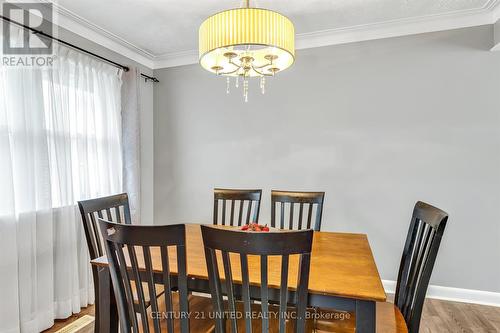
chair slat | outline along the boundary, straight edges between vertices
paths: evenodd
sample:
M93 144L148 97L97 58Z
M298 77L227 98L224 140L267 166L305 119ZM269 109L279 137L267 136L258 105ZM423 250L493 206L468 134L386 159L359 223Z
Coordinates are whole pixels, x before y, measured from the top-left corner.
M269 300L268 279L268 255L261 255L261 309L263 314L262 327L262 332L268 332L269 328L269 308L268 304Z
M229 253L226 251L222 251L222 255L224 270L225 280L229 311L234 314L236 311L233 282L231 264ZM231 330L232 332L236 333L238 332L237 325L236 316L230 316Z
M233 226L237 223L238 227L242 225L243 221L247 224L254 221L258 222L259 214L259 210L262 190L223 189L216 188L214 191L214 215L213 224L229 225ZM226 221L226 206L229 199L231 202L231 207L228 221ZM220 202L222 202L222 215L220 221L218 218L218 213ZM255 204L254 212L252 217L252 205ZM236 209L236 204L239 204L239 209ZM233 216L237 212L237 217ZM247 201L249 205L245 205Z
M95 252L94 252L93 256L98 257L104 255L104 251L101 242L100 235L98 230L94 213L89 213L88 215L90 219L91 223L88 227L92 231L88 231L93 235L90 237L90 243ZM89 251L91 247L89 245ZM91 256L92 258L92 253Z
M239 205L238 222L238 226L242 226L242 219L243 213L244 201L239 201Z
M283 229L284 229L284 215L285 217L284 210L285 212L284 202L281 202L281 209L280 224L280 228Z
M144 333L149 333L149 326L147 314L146 309L144 289L143 291L142 281L139 272L139 267L135 247L129 244L126 248L127 248L131 264L133 278L135 281L135 287L136 291L139 301L139 312L141 316L141 321Z
M226 223L226 200L222 200L222 225L225 225Z
M230 226L234 226L234 210L235 200L231 200L230 218Z
M313 204L309 204L307 220L307 229L310 229L311 227L312 215L312 211L314 206Z
M282 257L281 272L280 295L279 318L279 333L285 333L286 325L285 318L286 320L286 314L288 299L288 277L289 255L283 255Z
M301 314L305 314L307 305L307 295L309 275L311 254L308 253L300 255L300 259L298 275L297 284L297 313L298 315L296 325L296 333L304 333L306 325L306 318Z
M299 210L297 228L299 230L304 229L303 223L302 225L304 204L308 204L309 206L307 221L307 229L313 228L316 231L321 231L322 212L325 192L299 192L279 191L273 190L271 194L271 204L272 206L279 202L281 205L281 214L280 218L281 224L281 229L285 228L284 221L285 217L284 204L290 204L290 207L288 219L288 229L294 229L294 204L299 204ZM312 225L312 210L315 205L316 211L314 225ZM275 214L271 214L271 225L274 225L276 217Z
M301 230L302 228L303 211L303 205L305 204L301 203L299 205L299 217L298 226L298 230Z
M187 268L186 261L187 263L186 253L186 249L185 245L177 245L176 249L177 251L178 275L179 304L180 311L182 316L189 316L188 292L187 279ZM181 333L189 333L189 320L181 320Z
M149 294L149 297L151 305L152 313L158 313L159 309L158 302L156 296L157 295L156 286L154 282L152 261L151 256L151 250L149 246L142 246L145 266L147 277L147 282ZM154 333L160 333L161 331L160 320L159 316L152 316L154 327Z
M120 208L119 206L115 206L114 209L116 217L116 222L118 223L122 223L122 220L120 212Z
M213 224L216 225L218 224L218 206L219 208L218 201L220 200L214 199L213 217Z
M212 301L215 315L216 332L224 332L225 330L224 321L222 317L224 310L223 302L221 285L217 262L217 257L214 249L209 248L205 247L205 255L207 266L208 275Z
M122 279L121 283L123 283L125 287L125 295L120 295L124 302L126 301L127 305L126 307L128 310L131 322L129 323L137 333L139 329L138 324L137 317L135 313L134 300L132 289L131 282L133 278L129 276L128 270L126 269L127 265L124 255L122 246L115 243L114 246L118 261L118 266L121 273Z
M250 291L249 278L248 263L248 259L246 254L240 254L241 269L242 275L242 299L244 307L245 327L245 333L252 333L251 310Z
M116 221L115 217L114 219L111 212L111 209L109 207L105 209L107 216L107 220L112 221Z
M249 200L248 203L247 213L246 220L246 224L249 224L251 222L250 219L252 207L252 201Z
M165 302L166 313L173 313L174 310L173 305L171 289L172 289L171 285L170 272L170 265L168 251L168 247L164 245L161 249L161 253L162 271L163 284L165 288L164 298ZM167 328L168 332L174 332L174 324L172 318L168 315L166 319Z

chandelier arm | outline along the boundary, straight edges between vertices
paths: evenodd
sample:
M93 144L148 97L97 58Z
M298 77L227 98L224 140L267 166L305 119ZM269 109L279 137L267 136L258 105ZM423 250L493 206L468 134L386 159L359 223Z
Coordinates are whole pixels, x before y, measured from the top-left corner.
M230 75L235 73L241 68L237 68L236 70L228 72L219 73L216 75Z
M259 71L254 67L252 65L252 70L253 70L258 74L262 76L266 76L270 77L274 76L271 74L267 74Z
M236 68L241 69L243 66L237 64L232 61L232 59L230 59L229 62L229 64L233 64L231 65L238 67Z
M265 67L273 65L272 64L272 60L270 63L260 66L252 66L252 68L256 68L260 69Z

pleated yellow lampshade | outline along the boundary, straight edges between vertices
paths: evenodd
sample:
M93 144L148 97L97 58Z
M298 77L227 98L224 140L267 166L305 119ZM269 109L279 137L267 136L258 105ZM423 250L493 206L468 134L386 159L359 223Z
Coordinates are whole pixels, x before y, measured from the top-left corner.
M286 17L274 11L257 8L239 8L224 11L209 17L201 25L199 31L199 60L202 67L209 71L220 75L249 77L254 76L270 76L289 67L293 64L295 56L295 49L294 42L295 36L293 23Z

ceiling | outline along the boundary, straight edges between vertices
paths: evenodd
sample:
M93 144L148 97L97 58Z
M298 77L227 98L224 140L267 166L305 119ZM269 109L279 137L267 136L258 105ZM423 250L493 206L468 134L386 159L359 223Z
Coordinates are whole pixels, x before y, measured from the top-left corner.
M235 0L74 0L57 0L59 11L92 27L126 44L150 59L167 59L170 55L189 54L197 50L198 27L207 16L222 10L241 6L243 1ZM426 21L443 21L452 19L463 20L466 16L470 22L461 25L478 25L472 22L472 16L495 10L500 0L254 0L250 5L276 10L291 18L295 25L297 38L329 33L347 33L354 30L380 29L384 24L393 26L408 23L419 23L422 27L412 33L426 32Z

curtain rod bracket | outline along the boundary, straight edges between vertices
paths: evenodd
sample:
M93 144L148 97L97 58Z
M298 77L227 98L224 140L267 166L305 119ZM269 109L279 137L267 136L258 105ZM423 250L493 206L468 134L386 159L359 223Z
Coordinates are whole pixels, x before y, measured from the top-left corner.
M140 74L144 79L146 83L149 80L153 82L154 83L159 83L160 81L155 77L153 77L142 73Z

